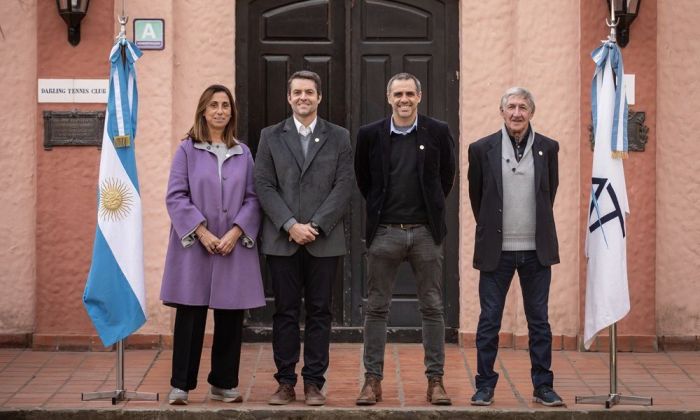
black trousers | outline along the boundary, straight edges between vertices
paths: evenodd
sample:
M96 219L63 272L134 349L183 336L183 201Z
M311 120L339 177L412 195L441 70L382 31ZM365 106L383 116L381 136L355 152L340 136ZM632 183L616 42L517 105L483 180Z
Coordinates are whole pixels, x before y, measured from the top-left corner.
M188 391L196 388L205 330L208 307L204 306L197 306L177 305L174 334L171 386ZM210 384L219 388L231 389L238 386L238 379L242 338L242 329L244 314L244 310L234 310L214 309L214 332L211 356L211 369L207 379Z
M304 307L306 314L304 340L304 366L301 371L304 382L314 384L321 388L325 382L324 375L329 365L329 347L332 315L331 310L332 287L340 257L313 257L303 246L293 256L267 256L273 287L275 302L275 312L273 316L273 351L277 372L274 376L278 382L295 385L297 381L295 367L299 360L300 350L300 330L299 323L302 295L304 299Z

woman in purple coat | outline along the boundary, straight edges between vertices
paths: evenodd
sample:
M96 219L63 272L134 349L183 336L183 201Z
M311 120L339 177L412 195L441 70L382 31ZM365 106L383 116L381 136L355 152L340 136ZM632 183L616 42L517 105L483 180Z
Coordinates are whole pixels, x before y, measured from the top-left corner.
M161 301L176 308L174 332L170 404L187 404L189 390L196 388L208 309L212 307L214 314L214 333L209 376L210 398L226 402L239 402L243 400L237 389L244 310L265 305L256 243L261 217L261 209L253 186L253 160L249 148L236 140L236 110L231 92L225 86L213 85L205 90L199 99L194 124L176 152L169 177L166 205L172 222L161 291Z

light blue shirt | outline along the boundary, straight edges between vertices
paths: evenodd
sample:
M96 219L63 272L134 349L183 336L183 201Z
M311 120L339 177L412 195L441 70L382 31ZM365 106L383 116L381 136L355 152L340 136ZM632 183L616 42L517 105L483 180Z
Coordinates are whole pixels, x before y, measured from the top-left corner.
M417 128L417 115L416 118L410 128L404 132L397 129L393 121L393 117L390 118L390 135L396 133L394 134L406 135L410 133Z

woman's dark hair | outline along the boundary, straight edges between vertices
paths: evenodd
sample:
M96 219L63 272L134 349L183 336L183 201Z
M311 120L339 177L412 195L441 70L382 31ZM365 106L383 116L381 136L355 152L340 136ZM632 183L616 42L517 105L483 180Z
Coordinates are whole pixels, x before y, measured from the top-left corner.
M237 115L236 108L233 96L228 88L222 85L214 84L205 89L200 98L197 107L193 126L190 129L187 134L194 142L211 142L211 138L206 120L204 114L214 94L220 92L224 92L227 96L231 105L231 117L223 132L223 141L229 149L238 143L236 136L236 119Z

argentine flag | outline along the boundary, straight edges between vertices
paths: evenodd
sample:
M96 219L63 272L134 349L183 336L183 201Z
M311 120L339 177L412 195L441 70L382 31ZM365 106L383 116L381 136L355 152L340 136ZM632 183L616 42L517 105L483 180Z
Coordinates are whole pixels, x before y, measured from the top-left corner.
M630 309L627 270L626 247L626 221L629 211L622 158L627 155L627 120L628 110L623 83L624 73L620 48L613 42L607 41L591 54L596 66L592 87L592 114L595 139L592 174L591 197L588 212L588 225L586 242L587 270L584 335L584 346L588 349L593 342L597 333L625 317Z
M83 297L83 303L104 345L109 346L125 338L143 325L146 320L142 227L142 215L134 148L134 139L136 132L138 97L134 64L142 54L136 45L122 38L113 47L110 54L111 63L109 92L99 172L97 224L92 261Z

